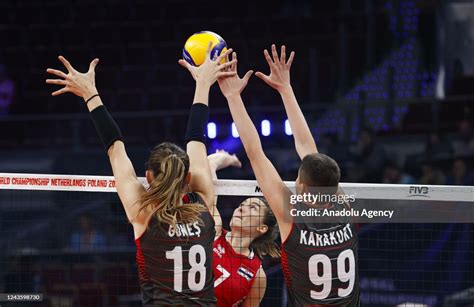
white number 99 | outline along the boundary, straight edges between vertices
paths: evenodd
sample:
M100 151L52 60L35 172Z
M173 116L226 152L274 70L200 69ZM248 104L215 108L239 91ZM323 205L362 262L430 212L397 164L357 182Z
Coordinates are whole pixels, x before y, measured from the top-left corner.
M310 290L310 294L311 298L316 300L321 299L326 299L330 294L332 286L332 267L330 258L323 254L318 254L311 256L308 262L308 269L310 281L317 286L322 286L321 291ZM342 288L338 289L338 297L344 297L350 295L353 289L355 280L355 259L353 251L348 249L340 253L337 259L337 269L338 279L342 282L350 282L346 289ZM321 262L322 266L322 272L318 272L318 266ZM348 269L346 271L346 259L348 259L349 263Z

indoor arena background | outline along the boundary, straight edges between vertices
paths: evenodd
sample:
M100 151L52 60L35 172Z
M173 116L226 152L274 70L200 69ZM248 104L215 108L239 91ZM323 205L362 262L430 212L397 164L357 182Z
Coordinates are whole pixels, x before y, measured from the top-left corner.
M262 50L274 43L295 51L296 55L291 71L292 85L321 152L329 154L341 165L343 182L409 184L474 185L474 109L474 3L467 1L404 0L270 1L205 2L201 1L105 0L22 0L0 2L0 172L95 175L112 175L107 158L87 114L83 101L72 95L51 98L53 87L45 84L46 68L62 67L56 57L62 54L82 72L95 56L101 59L96 71L98 89L103 101L115 117L126 139L127 150L140 176L144 175L144 164L150 149L159 142L168 141L183 145L188 112L193 99L194 83L188 72L178 65L184 43L191 34L203 30L218 32L239 55L240 73L250 69L268 71ZM140 306L132 229L114 193L20 191L0 190L0 293L38 292L45 294L45 301L31 306L53 306L54 302L79 306ZM449 297L474 287L474 229L473 224L374 224L361 226L359 258L362 306L393 306L407 302L423 303L429 306L468 306L471 302L451 303ZM268 120L272 129L261 132L264 149L285 180L295 180L299 163L292 138L285 126L286 115L278 93L254 76L242 96L250 114L259 129L261 121ZM208 139L209 153L221 148L237 154L243 163L242 169L226 169L219 173L219 179L254 179L240 140L232 135L232 120L218 87L214 86L210 95L211 121L215 123L216 137ZM269 285L262 306L281 306L286 300L279 260L264 259ZM219 197L219 204L226 226L233 210L244 197ZM81 246L75 240L78 234L92 231L99 233L97 245Z

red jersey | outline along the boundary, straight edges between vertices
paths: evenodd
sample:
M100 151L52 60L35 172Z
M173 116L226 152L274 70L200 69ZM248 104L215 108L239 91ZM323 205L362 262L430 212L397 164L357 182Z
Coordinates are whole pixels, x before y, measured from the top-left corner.
M238 306L246 298L249 293L253 283L261 266L261 261L252 250L248 256L237 254L230 244L226 239L227 230L222 229L221 235L214 241L213 250L214 291L217 299L218 307L227 307Z

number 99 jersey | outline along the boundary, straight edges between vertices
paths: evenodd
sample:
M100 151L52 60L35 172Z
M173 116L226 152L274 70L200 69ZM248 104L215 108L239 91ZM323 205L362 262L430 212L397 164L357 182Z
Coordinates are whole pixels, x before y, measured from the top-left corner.
M360 306L359 297L358 254L358 242L355 224L346 219L330 223L318 223L318 217L307 217L294 220L290 233L282 245L282 266L288 290L288 306L345 306L349 307ZM293 208L304 210L309 208L306 205L298 203ZM333 206L341 206L336 204Z

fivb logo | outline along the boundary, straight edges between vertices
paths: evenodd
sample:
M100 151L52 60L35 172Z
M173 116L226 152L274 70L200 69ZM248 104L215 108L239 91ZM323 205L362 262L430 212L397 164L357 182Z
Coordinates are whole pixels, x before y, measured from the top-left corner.
M409 189L409 193L408 197L425 197L429 198L429 187L425 186L410 186Z

